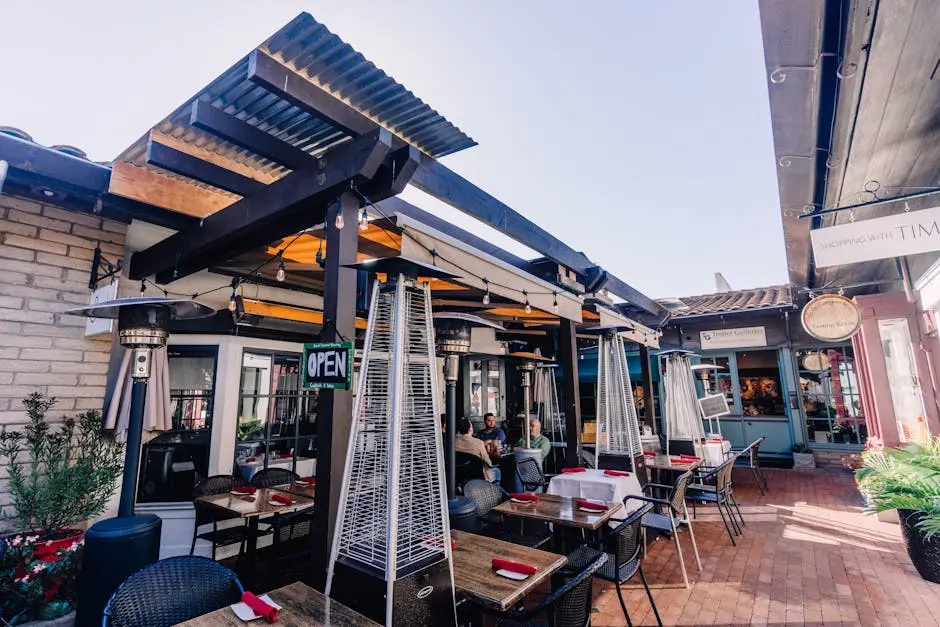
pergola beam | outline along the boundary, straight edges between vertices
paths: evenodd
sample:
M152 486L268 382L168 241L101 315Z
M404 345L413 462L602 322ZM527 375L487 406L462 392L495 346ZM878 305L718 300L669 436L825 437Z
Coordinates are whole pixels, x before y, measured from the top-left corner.
M247 196L260 192L264 188L265 184L228 169L163 144L151 138L147 144L146 163L238 195Z
M134 255L131 260L130 277L135 280L156 274L159 283L170 282L209 266L323 221L328 206L350 181L372 178L391 148L391 136L386 130L377 130L356 140L336 147L313 167L297 170L267 186L258 193L244 198L205 218L201 225L176 234Z

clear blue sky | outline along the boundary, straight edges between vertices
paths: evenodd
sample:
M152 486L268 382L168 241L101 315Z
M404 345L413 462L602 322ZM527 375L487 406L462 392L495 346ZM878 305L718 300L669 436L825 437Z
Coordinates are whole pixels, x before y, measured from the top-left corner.
M479 146L445 159L451 167L650 296L684 296L714 291L713 273L721 270L735 289L786 282L786 275L757 4L753 1L611 0L586 2L479 0L473 2L346 0L254 2L246 0L5 2L0 14L2 74L0 124L21 127L42 144L71 143L87 151L94 160L110 160L172 110L301 11L307 11L478 141ZM521 254L532 255L411 189L406 197Z

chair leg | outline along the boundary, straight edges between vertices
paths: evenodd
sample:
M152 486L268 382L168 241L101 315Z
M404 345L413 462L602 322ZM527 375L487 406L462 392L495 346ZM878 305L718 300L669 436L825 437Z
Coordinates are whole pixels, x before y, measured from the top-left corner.
M697 516L696 509L696 502L693 498L692 502L693 518L694 520Z
M618 598L627 622L628 627L632 627L632 622L629 615L624 599L622 595L622 591L619 583L616 583L615 585L617 592Z
M694 553L698 567L698 568L701 573L702 568L696 542L693 531L692 526L692 522L690 518L689 520L687 509L685 515L685 521L688 526L690 536L693 546Z
M763 474L762 470L758 465L756 468L764 486L764 490L769 493L769 485L764 474Z
M686 568L676 527L674 517L670 510L669 515L673 536L677 551L683 576L684 583L686 588L690 588Z
M741 526L740 526L734 513L726 497L723 501L723 505L728 515L736 535L743 535L743 530Z
M716 505L727 532L730 540L733 546L736 546L736 544L732 530L721 507L721 503L720 502Z
M751 469L755 479L755 483L756 483L762 497L765 493L764 488L760 477L758 468L752 465Z
M649 587L641 566L638 569L638 570L647 595L657 621L657 625L660 627L663 625L656 605L651 594L651 591Z
M731 502L737 512L739 518L741 522L742 528L747 525L741 512L738 504L736 500L733 495L729 495Z
M195 545L197 537L198 531L198 525L194 526L194 531L191 546L190 555L191 557L194 553Z

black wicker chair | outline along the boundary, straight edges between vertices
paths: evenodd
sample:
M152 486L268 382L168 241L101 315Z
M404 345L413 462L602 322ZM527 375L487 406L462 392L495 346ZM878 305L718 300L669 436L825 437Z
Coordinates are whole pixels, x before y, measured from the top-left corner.
M273 541L271 548L263 554L270 573L275 576L293 575L310 569L313 558L314 543L311 533L314 511L313 507L296 512L287 514L276 514L270 521L272 525Z
M104 611L102 627L168 627L222 608L240 599L243 588L235 573L214 561L207 558L196 556L183 556L166 559L147 566L130 576L117 588L108 601Z
M486 479L486 475L483 461L479 456L464 452L457 451L455 454L455 472L456 484L460 485L471 479Z
M259 488L271 488L280 485L289 484L299 479L299 475L292 471L284 468L267 468L259 471L252 477L251 484Z
M486 611L488 615L496 617L498 627L585 627L590 625L593 600L593 577L604 566L608 559L607 554L599 553L597 557L561 586L550 593L544 600L531 610L515 612L504 612Z
M508 494L502 488L482 479L471 479L463 484L463 495L473 501L477 509L477 518L479 525L478 534L530 547L541 547L552 539L546 524L535 521L527 521L520 519L520 529L518 533L510 531L504 523L501 516L492 513L492 509L508 498Z
M758 488L762 496L770 490L765 477L760 466L759 452L759 448L765 439L764 436L753 442L744 449L740 451L732 451L735 456L735 467L748 468L751 470Z
M644 515L650 511L651 506L647 504L634 511L624 520L602 538L598 543L591 545L583 545L568 555L567 569L581 570L596 560L599 555L607 554L607 561L594 575L615 585L620 603L628 625L632 624L622 593L621 584L625 583L638 573L650 602L658 625L663 625L641 566L642 553L641 532L641 522Z
M734 536L741 534L744 521L739 508L733 497L732 480L732 475L735 459L729 459L716 468L706 473L695 476L696 483L689 483L685 498L693 503L693 518L695 514L695 502L715 503L730 538L732 545L737 545ZM739 526L734 514L733 506L741 520L741 526Z
M517 475L525 491L539 492L546 488L547 483L538 462L531 458L525 458L517 461L516 468Z
M241 478L229 475L216 475L207 478L199 482L195 487L193 492L195 515L193 534L190 555L194 553L197 540L203 540L211 543L211 557L215 561L217 548L236 544L240 544L238 557L240 561L244 548L244 544L247 538L247 521L240 525L232 526L220 529L217 523L241 518L235 513L230 514L209 506L201 504L194 499L201 496L208 496L227 493L237 486L248 485ZM199 528L211 524L211 531L199 533ZM261 529L259 535L267 534L271 531Z

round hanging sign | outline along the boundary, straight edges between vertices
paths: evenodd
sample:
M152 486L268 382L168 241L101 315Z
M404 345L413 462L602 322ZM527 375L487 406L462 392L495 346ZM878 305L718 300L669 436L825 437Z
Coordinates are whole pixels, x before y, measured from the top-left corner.
M844 341L852 337L858 330L861 324L861 313L857 306L848 298L834 294L829 294L816 297L808 302L802 311L801 318L802 326L807 333L816 339L829 342L835 342Z

